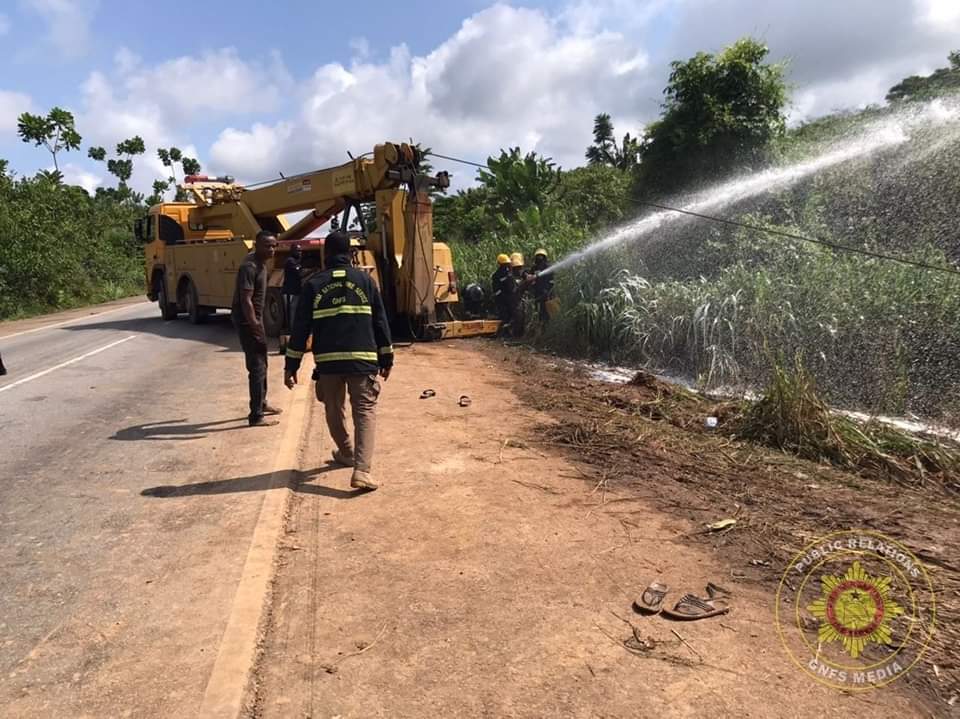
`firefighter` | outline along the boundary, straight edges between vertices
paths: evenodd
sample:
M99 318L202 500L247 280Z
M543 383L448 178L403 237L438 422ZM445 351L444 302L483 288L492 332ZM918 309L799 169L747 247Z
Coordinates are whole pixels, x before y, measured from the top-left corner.
M491 277L492 294L495 304L497 317L501 322L505 323L509 321L510 313L509 290L507 283L510 273L510 257L504 253L500 253L497 258L498 267Z
M538 305L540 322L545 325L548 321L549 315L546 304L553 298L554 279L552 273L543 274L550 266L546 249L536 249L534 257L533 271L531 276L534 297Z
M524 286L526 281L526 273L524 267L524 259L522 253L514 252L510 257L510 274L507 280L509 308L510 312L510 327L511 333L515 338L523 335L525 321L523 303Z
M344 231L334 231L324 241L325 270L315 274L303 286L287 350L284 383L291 390L298 381L298 373L308 337L312 335L312 348L315 364L313 376L317 399L324 403L327 426L336 446L332 459L335 464L353 468L350 487L371 490L378 488L371 475L375 435L375 411L380 389L378 375L387 381L393 365L393 351L388 320L379 290L369 275L351 265L349 236ZM347 434L345 399L349 393L354 429L354 440Z

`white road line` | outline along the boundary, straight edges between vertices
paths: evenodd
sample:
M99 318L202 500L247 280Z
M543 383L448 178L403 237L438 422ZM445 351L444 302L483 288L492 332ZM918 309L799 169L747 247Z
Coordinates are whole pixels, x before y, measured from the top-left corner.
M284 526L287 507L291 492L291 476L297 466L297 454L308 410L308 393L302 383L294 391L290 405L285 410L283 432L275 459L269 485L265 490L259 516L251 538L247 556L218 652L197 716L206 719L237 719L244 711L244 700L251 681L257 653L259 632L265 616L264 612L275 570L275 557Z
M97 313L50 324L6 335L0 335L0 341L48 329L52 329L70 324L81 322L85 320L91 320L106 315L135 307L139 307L141 303L131 303L131 304Z
M0 393L11 389L15 387L46 375L57 370L88 358L120 344L135 338L138 335L131 335L76 357L42 371L26 377L4 386L0 387Z

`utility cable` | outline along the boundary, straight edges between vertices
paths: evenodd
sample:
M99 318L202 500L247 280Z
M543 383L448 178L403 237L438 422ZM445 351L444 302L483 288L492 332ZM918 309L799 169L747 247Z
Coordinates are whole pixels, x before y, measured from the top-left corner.
M795 233L740 221L732 220L649 201L630 199L635 204L665 211L673 212L717 223L819 245L838 251L847 252L877 259L895 262L924 269L956 275L960 275L960 269L953 267L932 264L924 262L836 243ZM466 165L489 169L489 166L470 161L430 152L433 156Z

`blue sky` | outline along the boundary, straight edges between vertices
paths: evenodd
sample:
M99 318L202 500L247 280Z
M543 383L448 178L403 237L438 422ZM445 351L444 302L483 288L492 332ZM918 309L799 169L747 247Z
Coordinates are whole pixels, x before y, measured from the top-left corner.
M247 0L214 3L95 0L0 0L0 36L6 52L0 67L0 153L17 172L29 174L50 164L42 150L22 144L15 135L16 114L61 105L76 113L84 148L63 158L68 179L91 188L107 181L103 166L85 159L90 144L110 146L135 133L146 139L150 157L138 162L134 182L143 189L164 172L155 159L155 147L176 144L199 158L207 169L253 180L341 162L347 149L361 153L380 140L415 138L439 150L479 159L514 144L548 154L565 166L580 165L595 113L611 112L618 131L636 133L656 115L671 60L702 50L713 51L747 33L768 41L773 58L788 58L794 90L791 114L795 121L840 108L881 101L886 88L904 76L941 67L960 34L960 3L955 0L846 0L842 3L819 0L561 0L493 4L479 0L339 3L298 0L270 3ZM458 185L471 179L458 167Z

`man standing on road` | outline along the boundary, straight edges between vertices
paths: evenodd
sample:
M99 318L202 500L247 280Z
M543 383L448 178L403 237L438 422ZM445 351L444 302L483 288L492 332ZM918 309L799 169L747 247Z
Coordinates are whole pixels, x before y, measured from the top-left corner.
M2 360L2 356L0 356L0 376L6 375L7 371L3 364Z
M303 288L286 354L285 385L291 390L296 383L307 340L311 334L315 365L314 374L316 397L324 404L327 427L337 447L333 454L333 463L354 467L350 487L371 490L378 488L371 475L375 435L375 413L380 387L377 375L387 381L393 365L393 351L388 321L379 290L368 273L351 266L349 237L345 232L335 231L326 237L324 244L325 269L312 277ZM352 411L355 441L347 434L345 398L348 391Z
M296 310L296 304L301 292L301 249L299 244L294 244L289 255L284 263L284 269L282 291L284 299L285 321L288 331L292 326Z
M250 412L248 419L250 426L272 426L279 423L275 420L264 420L264 414L277 415L282 411L267 404L267 344L263 321L263 312L267 283L267 274L265 263L274 255L277 244L277 237L270 232L262 231L257 234L254 252L247 255L238 270L231 314L244 353L249 382Z

